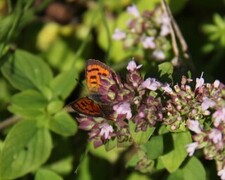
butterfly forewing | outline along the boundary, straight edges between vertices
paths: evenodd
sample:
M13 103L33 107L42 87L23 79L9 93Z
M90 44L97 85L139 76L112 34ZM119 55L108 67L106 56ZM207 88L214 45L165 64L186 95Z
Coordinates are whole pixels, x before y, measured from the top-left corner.
M90 116L94 116L99 117L97 116L102 116L102 110L100 105L96 103L91 99L87 97L83 97L71 103L71 107L78 113L80 114L84 114Z
M91 59L89 59L87 63L86 70L86 80L88 88L90 92L98 92L98 90L101 84L101 76L105 76L109 78L112 77L112 73L114 73L108 66L101 62L97 60Z

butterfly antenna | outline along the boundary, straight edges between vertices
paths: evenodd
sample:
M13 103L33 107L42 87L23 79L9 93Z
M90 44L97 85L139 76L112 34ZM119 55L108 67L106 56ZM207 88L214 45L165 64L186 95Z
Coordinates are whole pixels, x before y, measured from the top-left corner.
M75 168L74 174L78 174L77 173L81 165L84 161L87 156L87 155L89 151L89 145L87 145L85 149L85 151L82 155L79 161L79 163L76 169Z

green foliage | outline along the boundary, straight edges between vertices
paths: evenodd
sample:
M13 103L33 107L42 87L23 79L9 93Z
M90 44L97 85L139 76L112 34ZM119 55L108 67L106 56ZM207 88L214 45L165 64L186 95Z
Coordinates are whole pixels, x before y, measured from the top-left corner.
M9 58L3 65L1 69L3 74L12 85L16 88L20 90L32 89L42 91L42 89L49 85L52 79L53 79L53 75L52 72L47 64L43 62L40 58L29 53L21 50L17 50L16 52L12 54Z
M155 129L155 127L151 127L151 129L149 126L145 132L143 131L136 132L136 131L135 127L136 128L135 124L131 121L129 121L129 127L131 135L134 141L137 145L145 144L146 143L153 133Z
M75 124L73 119L68 115L69 114L63 111L60 111L54 115L50 121L49 126L50 129L56 133L65 136L69 136L74 135L77 129L76 128L76 124Z
M68 113L63 110L63 103L61 99L67 98L76 84L74 80L75 75L74 71L71 70L63 72L54 78L51 70L47 64L40 58L22 50L16 50L2 66L1 70L6 79L17 89L22 91L12 96L9 110L16 115L23 117L10 131L5 140L4 143L0 160L0 179L13 179L24 175L39 168L42 164L46 162L50 155L52 147L52 140L49 129L62 136L70 136L75 134L77 127L74 121ZM60 176L48 170L39 170L36 175L35 179L54 177L59 179L63 179Z
M34 170L46 161L50 155L52 147L52 140L48 130L44 127L39 125L38 120L23 120L15 125L8 135L4 142L3 149L2 147L0 159L1 160L0 167L0 179L14 179Z
M35 178L35 180L47 180L51 179L58 180L63 180L63 178L59 176L59 175L52 171L45 169L41 169L37 171Z
M172 149L165 149L169 152L167 152L163 155L160 157L162 161L163 164L168 171L171 172L171 173L176 171L180 166L185 159L187 155L187 152L185 148L185 145L189 144L191 141L191 137L189 132L182 132L178 133L173 133L172 135L167 133L168 134L164 134L165 139L164 146L165 147L170 148Z
M163 154L163 148L164 150L163 142L163 138L160 134L159 136L150 137L152 138L142 146L143 150L147 153L146 154L149 159L156 159L161 155Z
M207 44L206 44L204 49L208 52L212 51L213 50L218 46L224 49L225 45L225 19L218 14L214 14L213 19L213 24L206 24L203 26L203 30L205 34L206 33L208 37L210 42Z

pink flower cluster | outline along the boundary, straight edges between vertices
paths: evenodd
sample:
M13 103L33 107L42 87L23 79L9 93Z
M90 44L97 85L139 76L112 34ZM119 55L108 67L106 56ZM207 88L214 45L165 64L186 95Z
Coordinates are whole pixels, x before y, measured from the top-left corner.
M223 180L225 168L225 125L225 87L222 83L217 80L212 83L205 83L202 74L200 78L196 78L196 83L193 91L190 85L188 85L192 80L183 77L180 85L175 85L174 90L167 92L169 98L167 102L166 109L166 114L163 123L167 125L173 131L181 128L186 126L193 134L193 142L187 145L187 151L190 157L193 155L196 149L202 149L204 153L206 159L215 160L217 164L221 165L217 167L218 171L218 174Z
M184 131L190 130L193 134L193 142L185 146L190 157L193 155L196 149L202 149L206 159L215 160L218 165L218 174L222 179L225 175L225 90L225 86L217 80L212 83L206 83L202 76L196 79L196 83L191 85L194 81L183 76L180 84L172 86L166 83L164 84L154 78L150 78L143 79L140 73L141 65L137 65L132 59L127 66L127 71L126 80L122 81L120 77L112 70L112 77L109 78L105 76L100 77L101 83L98 94L98 99L101 103L102 110L104 111L104 116L100 117L93 117L85 115L81 115L78 119L80 128L89 132L89 139L94 142L94 146L97 147L112 141L118 146L125 144L130 145L134 142L130 133L129 124L131 120L136 126L135 130L145 132L147 128L156 126L156 123L165 125L171 132Z
M127 49L137 47L140 45L149 52L151 58L157 60L164 60L166 57L165 53L171 48L168 45L166 37L170 34L170 20L163 11L159 7L152 11L145 11L141 14L135 5L130 5L132 6L127 7L127 11L132 17L127 23L127 29L125 30L121 30L117 28L116 28L112 37L113 39L118 41L122 41L125 49Z
M142 66L136 64L135 61L129 61L127 68L128 72L127 74L126 81L122 81L116 73L112 71L112 77L108 78L104 76L101 76L101 83L98 94L98 99L101 103L101 107L104 112L104 117L93 117L85 115L82 115L76 119L79 121L79 127L84 130L89 131L89 140L93 141L95 147L105 144L111 140L117 140L117 145L129 142L132 143L131 135L129 132L129 128L128 121L133 121L137 127L137 131L145 131L148 126L154 126L157 121L161 121L163 116L162 113L162 106L159 98L149 95L149 92L159 90L161 84L156 79L152 78L147 78L145 81L140 74L139 70Z

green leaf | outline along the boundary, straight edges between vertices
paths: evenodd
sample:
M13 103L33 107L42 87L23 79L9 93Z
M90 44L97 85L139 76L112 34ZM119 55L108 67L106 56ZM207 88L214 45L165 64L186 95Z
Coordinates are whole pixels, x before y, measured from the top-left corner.
M12 101L11 99L12 105L8 107L9 111L13 112L15 114L26 117L36 117L34 118L41 116L45 113L45 109L48 102L42 94L37 91L33 90L25 90L25 91L18 93L12 97Z
M103 147L105 146L101 146L97 148L94 148L93 144L90 144L90 153L94 155L95 156L99 157L99 158L108 160L109 162L113 163L117 161L119 157L123 150L124 152L125 148L115 148L110 151L105 151L107 150Z
M141 180L152 180L149 176L135 172L132 173L132 175L131 173L127 179L128 180L138 180L136 179Z
M16 124L11 130L7 136L5 140L1 154L0 161L0 179L14 179L22 176L36 169L41 165L47 160L49 156L51 151L52 145L51 137L48 130L43 127L38 127L37 121L33 120L22 120Z
M63 178L56 173L50 170L46 169L41 169L39 170L38 170L35 176L35 180L63 180Z
M168 176L167 180L184 180L186 175L184 174L182 170L178 169L178 170L172 173ZM194 178L193 178L194 180L196 179Z
M137 6L139 11L142 12L146 10L148 10L152 11L156 6L156 5L160 3L160 0L150 0L152 1L146 0L140 0L138 1L137 2Z
M73 164L74 158L72 157L72 153L71 156L61 159L47 166L44 166L47 168L53 170L53 171L58 173L61 174L69 174L73 169Z
M81 180L91 180L93 179L91 175L90 168L90 161L88 156L86 156L79 166L78 173L78 178L76 179Z
M153 133L155 129L155 127L148 127L146 131L142 131L136 132L136 124L131 121L129 121L129 129L132 137L135 143L139 145L144 144L145 144Z
M171 80L172 77L173 71L173 65L169 62L166 62L159 64L158 67L160 73L160 77L164 76L168 76Z
M51 84L51 87L55 95L56 95L62 98L63 99L67 98L74 88L77 83L77 71L76 71L73 69L60 73L57 77L56 76L53 80Z
M73 119L68 113L64 111L61 111L56 114L55 115L51 120L49 124L49 128L56 133L65 136L70 136L74 135L77 130L77 126L74 120Z
M105 145L105 150L108 151L109 151L115 148L117 144L117 138L116 138L109 140Z
M185 180L195 179L196 180L205 180L206 178L206 173L204 168L202 164L197 158L193 156L194 157L191 157L185 165L186 166L182 167L183 174L185 174L184 179Z
M13 104L9 106L8 109L11 112L17 115L28 118L38 118L44 115L46 113L41 109L37 109L33 108L25 109L23 107L15 105L14 106Z
M3 74L10 83L16 88L20 90L33 89L37 89L41 91L42 88L49 85L53 77L52 72L48 65L38 57L29 53L25 51L20 50L16 50L16 52L8 59L7 60L3 65L1 69Z
M172 135L168 133L163 136L165 137L164 142L165 142L164 147L167 148L168 153L160 157L166 169L171 173L176 171L182 163L187 155L187 151L185 147L185 146L191 142L191 136L189 132L181 132L179 133L172 133Z
M160 134L159 136L155 136L150 138L150 141L149 141L141 147L143 148L144 148L144 149L146 153L148 158L151 159L155 159L159 157L161 154L162 156L163 150L163 138Z
M142 157L143 159L143 156L140 157L139 153L137 153L133 154L133 155L126 164L126 167L135 167Z
M25 109L23 110L30 109L44 109L46 106L48 102L42 94L37 91L33 90L25 90L25 91L18 93L12 97L12 104L19 106L23 108Z
M63 108L63 101L59 100L54 100L50 102L47 107L47 110L49 114L54 114L59 111Z

